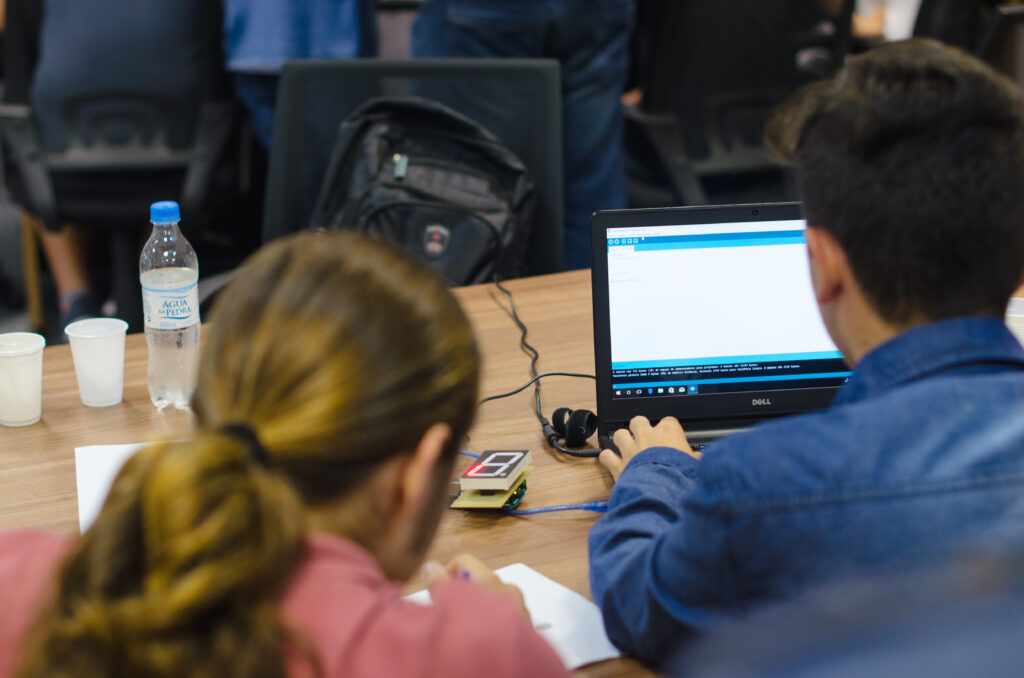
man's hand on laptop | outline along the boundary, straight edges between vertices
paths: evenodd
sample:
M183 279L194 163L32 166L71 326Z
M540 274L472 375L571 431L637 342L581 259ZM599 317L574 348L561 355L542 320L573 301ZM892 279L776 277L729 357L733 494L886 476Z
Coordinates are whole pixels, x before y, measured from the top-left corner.
M599 454L599 461L610 473L616 481L624 468L638 453L653 447L669 447L677 449L698 459L702 455L693 451L679 422L673 417L664 417L656 426L652 426L646 417L636 416L630 421L629 428L616 430L612 438L622 457L611 450L605 449Z

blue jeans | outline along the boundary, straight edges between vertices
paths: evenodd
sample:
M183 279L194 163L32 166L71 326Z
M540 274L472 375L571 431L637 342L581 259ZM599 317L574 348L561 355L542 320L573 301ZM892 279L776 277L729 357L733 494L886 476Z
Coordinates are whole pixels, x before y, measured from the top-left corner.
M630 38L633 24L634 0L424 0L413 29L413 52L415 56L555 58L561 62L562 94L562 121L565 185L565 248L567 268L589 268L589 216L596 210L626 207L626 195L622 130L623 120L620 99L628 69Z
M236 87L240 99L250 113L256 134L265 147L269 148L272 131L279 71L286 60L305 58L346 58L375 55L377 48L376 34L367 34L366 24L375 17L372 0L308 0L285 2L278 0L224 0L224 42L226 67L236 75Z

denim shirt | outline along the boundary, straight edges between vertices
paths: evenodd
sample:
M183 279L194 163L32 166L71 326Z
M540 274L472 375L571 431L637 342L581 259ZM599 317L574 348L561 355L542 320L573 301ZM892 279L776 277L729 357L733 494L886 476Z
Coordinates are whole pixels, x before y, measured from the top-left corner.
M224 0L224 29L227 68L234 71L276 73L286 60L301 58L348 58L360 55L360 0Z
M879 575L940 563L967 551L1024 548L1024 349L998 318L957 318L911 329L869 352L858 365L829 410L773 422L709 445L701 462L671 448L653 448L640 453L626 466L612 493L608 513L596 523L589 536L591 592L601 608L610 638L621 648L658 663L701 630L766 602L786 599L830 581L865 575Z

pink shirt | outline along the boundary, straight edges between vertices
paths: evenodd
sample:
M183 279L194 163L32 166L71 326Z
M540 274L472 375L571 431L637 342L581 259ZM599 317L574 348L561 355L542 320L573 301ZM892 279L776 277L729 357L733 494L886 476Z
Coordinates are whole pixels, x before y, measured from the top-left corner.
M315 646L326 676L353 678L388 676L441 676L455 678L486 675L495 678L567 676L567 671L550 646L533 629L511 600L489 593L468 581L448 581L435 590L433 606L421 606L403 601L401 585L388 581L370 554L349 540L319 533L310 537L308 558L300 567L280 606L286 625L302 632ZM73 541L68 538L35 531L0 532L0 678L11 676L22 637L45 598L56 566ZM289 665L290 676L310 675L300 662Z

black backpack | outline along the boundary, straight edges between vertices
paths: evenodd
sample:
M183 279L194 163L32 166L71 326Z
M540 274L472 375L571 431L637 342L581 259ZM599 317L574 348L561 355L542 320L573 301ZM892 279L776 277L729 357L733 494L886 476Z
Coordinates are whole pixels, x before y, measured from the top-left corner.
M359 230L398 244L418 258L425 260L453 285L474 284L490 280L495 273L507 278L521 274L526 243L535 218L535 192L533 183L521 161L484 127L435 101L412 97L387 97L369 101L341 124L312 217L312 228Z

